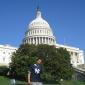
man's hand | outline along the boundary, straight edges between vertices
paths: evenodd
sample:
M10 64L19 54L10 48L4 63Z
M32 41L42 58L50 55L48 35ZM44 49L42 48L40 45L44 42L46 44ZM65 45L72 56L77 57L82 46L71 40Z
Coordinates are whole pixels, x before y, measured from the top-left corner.
M28 81L28 85L32 85L32 82Z

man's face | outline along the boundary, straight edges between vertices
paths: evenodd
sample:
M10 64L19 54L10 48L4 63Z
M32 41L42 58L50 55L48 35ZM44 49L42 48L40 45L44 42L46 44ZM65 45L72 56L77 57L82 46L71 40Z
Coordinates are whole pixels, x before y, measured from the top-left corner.
M39 58L37 61L38 64L41 64L42 62L41 58L40 60Z

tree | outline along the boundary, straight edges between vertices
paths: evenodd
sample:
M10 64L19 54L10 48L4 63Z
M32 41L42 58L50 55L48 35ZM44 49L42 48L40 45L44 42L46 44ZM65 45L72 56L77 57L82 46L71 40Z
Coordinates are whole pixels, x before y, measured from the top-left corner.
M69 53L66 49L60 48L58 49L57 50L57 55L59 59L58 60L58 61L60 65L59 70L60 74L60 78L67 79L71 79L73 71L70 61L70 54Z
M15 69L18 77L22 78L23 76L23 78L27 77L27 74L30 64L34 63L35 59L35 58L34 54L35 55L34 53L36 49L37 48L33 48L37 46L33 45L30 45L26 44L24 45L20 45L19 49L16 51L17 52L13 54L11 60L13 61L10 63L10 67L16 68Z
M62 48L56 48L55 46L43 45L44 44L40 45L32 45L24 44L26 45L21 45L17 51L16 50L16 54L15 52L12 57L12 61L10 66L11 68L11 66L15 68L16 71L18 76L20 76L27 77L27 73L29 68L31 64L35 63L36 57L42 57L44 61L43 64L43 69L42 78L45 80L51 80L53 81L61 79L61 78L66 79L70 79L72 74L72 67L70 63L70 56L67 50Z

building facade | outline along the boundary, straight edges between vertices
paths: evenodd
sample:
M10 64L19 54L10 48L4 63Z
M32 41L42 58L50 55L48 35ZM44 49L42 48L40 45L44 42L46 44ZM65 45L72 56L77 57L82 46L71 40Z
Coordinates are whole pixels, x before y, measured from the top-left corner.
M15 53L17 49L18 48L5 44L7 45L0 45L0 66L9 66L9 64L11 61L11 57L14 51Z
M58 48L61 47L67 49L67 51L68 51L70 55L71 63L74 67L76 67L80 65L84 64L84 54L83 50L81 50L78 48L65 45L56 44L57 49Z

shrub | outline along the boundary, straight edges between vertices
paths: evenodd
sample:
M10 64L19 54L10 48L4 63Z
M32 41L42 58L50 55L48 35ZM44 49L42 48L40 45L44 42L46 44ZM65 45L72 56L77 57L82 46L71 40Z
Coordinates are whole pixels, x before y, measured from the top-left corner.
M6 76L9 69L7 66L0 66L0 75L2 76Z

